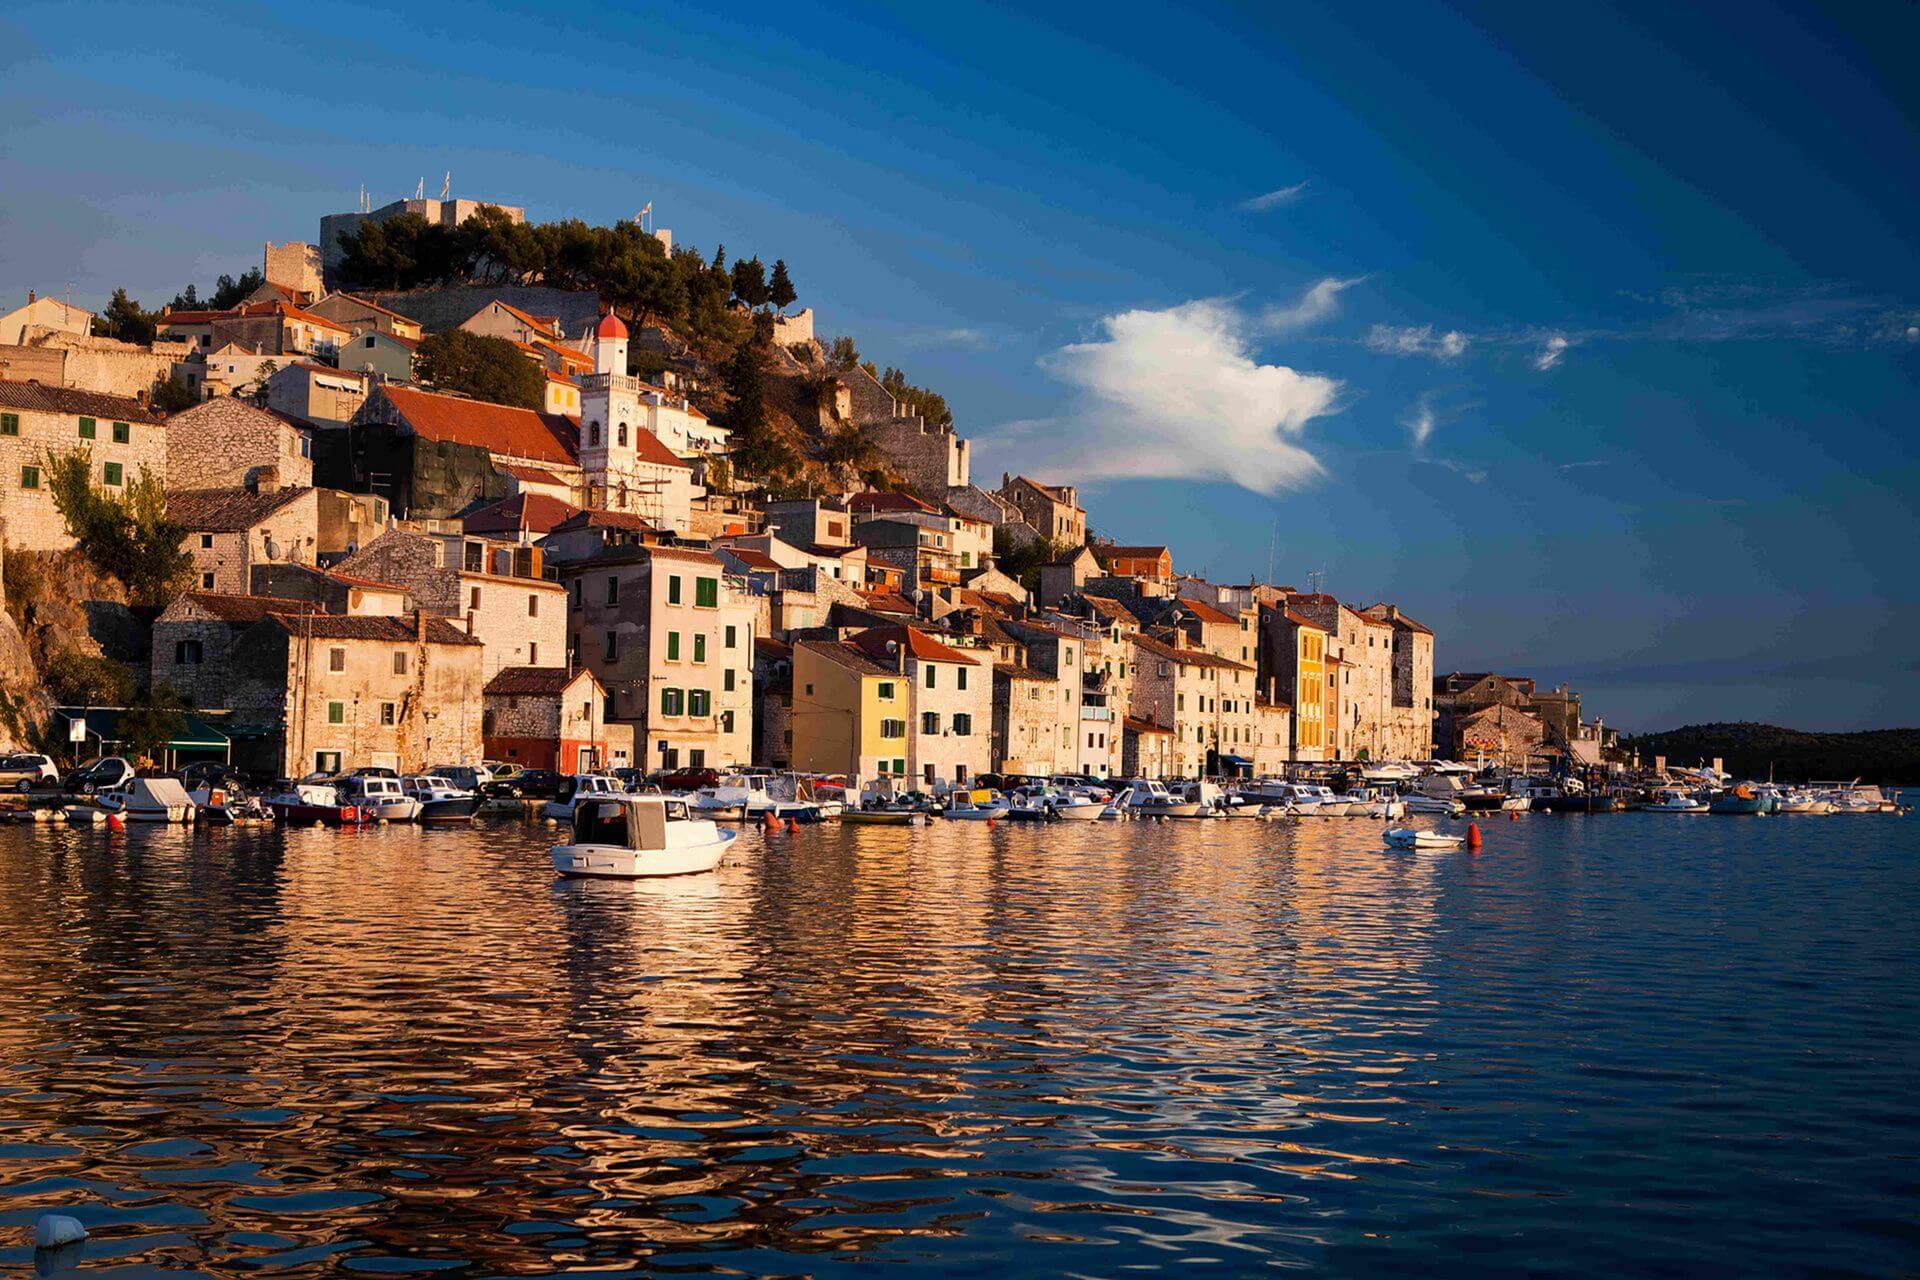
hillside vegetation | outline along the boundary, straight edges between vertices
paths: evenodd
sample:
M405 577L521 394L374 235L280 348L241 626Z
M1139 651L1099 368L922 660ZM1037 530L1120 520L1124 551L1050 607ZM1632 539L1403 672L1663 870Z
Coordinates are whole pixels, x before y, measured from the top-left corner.
M1643 764L1656 755L1665 755L1670 765L1688 766L1720 756L1727 770L1738 777L1765 778L1770 771L1780 781L1841 780L1861 779L1878 784L1920 784L1920 729L1909 728L1842 733L1808 732L1759 723L1713 723L1627 738L1622 745L1639 752Z

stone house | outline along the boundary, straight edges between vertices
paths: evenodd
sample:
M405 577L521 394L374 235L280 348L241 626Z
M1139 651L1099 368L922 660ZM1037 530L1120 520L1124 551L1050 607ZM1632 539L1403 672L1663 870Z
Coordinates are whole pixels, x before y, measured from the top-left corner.
M1048 775L1058 770L1061 748L1058 738L1062 728L1054 704L1055 681L1048 675L1021 664L996 661L993 666L992 759L995 770L1002 773Z
M1328 633L1329 664L1338 668L1324 707L1332 733L1328 743L1332 759L1376 761L1391 758L1388 753L1388 728L1391 718L1392 670L1392 628L1325 593L1292 593L1287 606Z
M1039 572L1038 602L1044 607L1058 607L1077 594L1086 583L1101 573L1100 565L1090 548L1081 545L1062 558L1042 565Z
M605 692L591 671L552 667L507 667L499 669L484 685L483 743L486 756L530 768L547 768L566 774L590 772L614 766L604 720Z
M532 345L538 342L558 342L563 338L558 317L536 317L501 299L495 299L485 304L459 324L459 328L480 336L500 338L520 344Z
M1072 486L1045 485L1028 477L1004 475L1000 493L1019 511L1023 521L1037 536L1055 546L1079 546L1086 542L1086 513L1078 502L1076 489Z
M1023 645L1027 665L1049 681L1044 696L1049 718L1049 754L1054 762L1052 771L1081 771L1080 737L1082 726L1086 641L1075 629L1029 620L1008 619L999 625Z
M397 585L364 578L317 566L295 563L255 563L250 570L250 591L252 595L308 603L325 613L356 616L398 616L410 612L412 607L405 589Z
M334 292L308 305L306 310L345 328L351 335L358 336L372 332L416 343L425 336L423 326L417 321L370 299L350 293Z
M1128 716L1122 720L1122 743L1120 776L1130 778L1163 779L1178 776L1174 763L1172 731L1151 722Z
M662 532L638 515L600 510L577 510L546 529L539 542L549 564L556 565L589 558L612 548L656 544L665 540Z
M229 602L210 606L205 595L190 595L164 612L155 627L156 678L161 678L160 658L169 659L166 674L180 688L183 666L209 666L211 674L195 682L198 708L229 712L221 723L234 743L235 763L246 770L294 778L312 771L337 772L371 764L409 772L440 764L477 762L481 757L482 686L479 642L425 612L399 618L337 616L269 608L249 626L219 618L221 609L236 614L245 607ZM207 635L209 618L225 624L231 636L217 664L181 645Z
M1538 716L1506 703L1497 702L1457 714L1450 722L1453 733L1449 754L1460 760L1523 769L1547 747L1545 728Z
M279 245L268 242L264 245L262 275L267 284L285 291L285 295L295 302L310 303L324 292L321 249L317 245L294 241ZM339 320L339 316L329 315L329 318Z
M284 301L249 302L226 311L165 308L156 325L156 338L184 341L205 352L231 343L278 357L305 356L322 361L332 360L350 335L347 327Z
M1091 543L1090 550L1107 576L1136 578L1156 582L1172 581L1173 575L1170 551L1166 546L1129 546L1115 545L1109 539Z
M1363 613L1392 627L1391 650L1392 669L1390 685L1386 759L1429 760L1435 755L1433 687L1434 637L1430 629L1402 613L1397 606L1383 602L1369 606Z
M45 467L47 453L64 454L83 449L90 451L95 482L109 490L120 490L146 470L164 482L167 477L167 437L161 417L138 400L28 382L0 381L0 510L4 510L8 545L32 550L61 551L73 542L55 505Z
M1255 668L1188 646L1183 632L1172 631L1161 639L1140 634L1132 638L1134 671L1129 712L1132 718L1172 731L1171 764L1175 776L1190 777L1229 772L1233 757L1250 765L1267 724L1254 710L1257 674Z
M754 603L737 580L727 580L719 560L705 551L665 546L623 547L559 567L569 595L570 646L574 662L592 670L607 692L609 720L634 725L636 758L644 768L713 767L749 762L753 747Z
M199 352L197 357L177 366L183 380L199 400L215 400L240 397L256 399L265 393L267 380L286 362L285 357L261 352L237 342L228 341L212 349Z
M399 518L445 520L481 504L509 497L509 482L495 463L509 463L547 470L575 487L583 484L576 447L577 425L567 419L516 408L389 384L375 387L353 419L349 431L323 433L316 438L315 472L322 485L383 495Z
M168 418L165 425L168 486L175 489L210 489L255 486L269 475L285 488L306 488L313 484L311 429L280 415L231 397L209 400Z
M803 498L767 502L764 507L767 528L783 541L795 546L830 545L840 547L851 546L852 514L846 507L822 498Z
M235 643L242 634L272 614L298 615L322 611L320 606L308 600L262 595L186 592L170 603L154 621L149 670L153 686L168 684L197 710L235 706L231 683L231 660ZM258 703L269 695L257 690L241 699Z
M57 330L32 331L23 345L0 345L0 379L27 381L137 399L151 396L158 387L177 375L190 391L195 385L192 364L183 364L190 352L182 345L163 342L148 346Z
M847 641L875 662L900 675L906 681L910 703L907 746L907 775L924 787L964 784L990 767L992 748L993 679L985 655L966 653L909 624L870 627L851 636Z
M790 756L793 768L808 772L845 775L856 794L859 784L880 777L906 777L910 692L902 675L895 668L874 659L859 648L838 640L809 638L796 640L791 649Z
M239 595L248 591L253 565L277 562L314 563L318 553L318 507L316 491L309 487L283 488L264 474L255 486L172 491L168 494L167 517L189 530L181 545L192 557L195 580L200 591Z
M343 344L338 354L340 370L375 376L381 380L407 382L413 379L419 340L400 336L375 329L369 329L354 335ZM555 410L551 403L547 407L550 412L570 410L578 412L577 397L571 405L563 405L561 410Z
M24 305L0 316L0 345L24 345L37 333L56 332L84 337L91 334L95 315L61 300L29 291Z
M1177 617L1179 626L1188 636L1194 646L1249 667L1256 666L1255 611L1249 610L1232 614L1200 599L1181 599L1167 610L1166 617Z
M541 548L453 533L435 533L392 527L337 565L339 571L404 589L414 607L449 620L484 644L483 679L511 667L566 667L567 607L565 587L545 577Z
M267 403L269 408L318 427L341 427L352 421L367 399L372 380L366 374L313 363L305 360L292 360L281 365L267 379Z
M961 569L951 531L904 519L877 518L860 521L854 528L852 537L865 549L869 564L888 564L900 570L902 590L908 594L958 586L961 580Z

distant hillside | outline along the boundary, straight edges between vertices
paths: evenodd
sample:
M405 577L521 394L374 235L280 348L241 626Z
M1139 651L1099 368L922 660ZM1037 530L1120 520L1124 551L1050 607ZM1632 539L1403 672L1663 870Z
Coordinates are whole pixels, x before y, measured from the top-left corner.
M1770 767L1779 781L1862 779L1876 784L1920 784L1920 729L1909 728L1843 733L1814 733L1756 723L1720 723L1692 726L1625 739L1623 745L1638 752L1644 764L1663 754L1671 766L1691 765L1720 756L1729 772L1739 777L1766 778Z

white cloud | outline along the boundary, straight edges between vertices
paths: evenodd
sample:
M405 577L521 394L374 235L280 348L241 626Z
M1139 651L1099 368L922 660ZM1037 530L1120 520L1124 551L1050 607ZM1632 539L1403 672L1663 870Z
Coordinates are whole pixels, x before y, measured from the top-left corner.
M1261 327L1241 309L1221 300L1199 300L1162 310L1132 310L1104 318L1097 340L1064 347L1039 361L1043 369L1074 390L1074 401L1061 416L1009 424L993 432L986 443L1019 457L1023 471L1077 481L1120 477L1230 480L1262 495L1302 486L1319 476L1324 468L1301 442L1308 422L1336 411L1341 384L1335 379L1257 360L1251 338Z
M1361 281L1361 277L1342 279L1328 277L1311 286L1296 303L1288 305L1268 305L1261 313L1262 324L1270 333L1281 334L1301 329L1326 317L1338 309L1340 293Z
M1551 370L1559 364L1570 344L1568 339L1562 334L1555 333L1548 337L1534 360L1534 367L1541 371Z
M1465 353L1470 343L1468 336L1454 329L1436 335L1432 325L1412 326L1397 326L1374 324L1363 341L1369 349L1379 353L1403 356L1424 356L1443 361L1455 360Z
M1296 184L1270 191L1243 201L1238 207L1242 212L1266 212L1295 203L1304 194L1309 184L1308 180Z
M1402 424L1408 429L1415 450L1424 447L1437 424L1437 419L1430 396L1425 396L1402 417Z
M1488 472L1482 468L1450 458L1433 458L1427 460L1461 476L1472 484L1483 484L1488 478Z

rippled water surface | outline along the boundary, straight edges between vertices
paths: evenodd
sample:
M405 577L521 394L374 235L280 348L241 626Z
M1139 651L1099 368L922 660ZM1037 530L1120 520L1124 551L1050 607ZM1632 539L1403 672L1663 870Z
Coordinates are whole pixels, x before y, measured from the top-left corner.
M930 1274L1234 1274L1284 1266L1377 1275L1911 1275L1920 1270L1920 820L1858 817L1745 819L1630 814L1492 823L1481 855L1384 853L1367 822L833 830L745 836L719 875L652 884L555 883L544 857L551 829L508 822L465 831L83 831L0 827L0 1270L33 1265L22 1231L49 1208L76 1213L94 1232L80 1252L38 1259L42 1271L316 1274L398 1272L819 1274L880 1259Z

